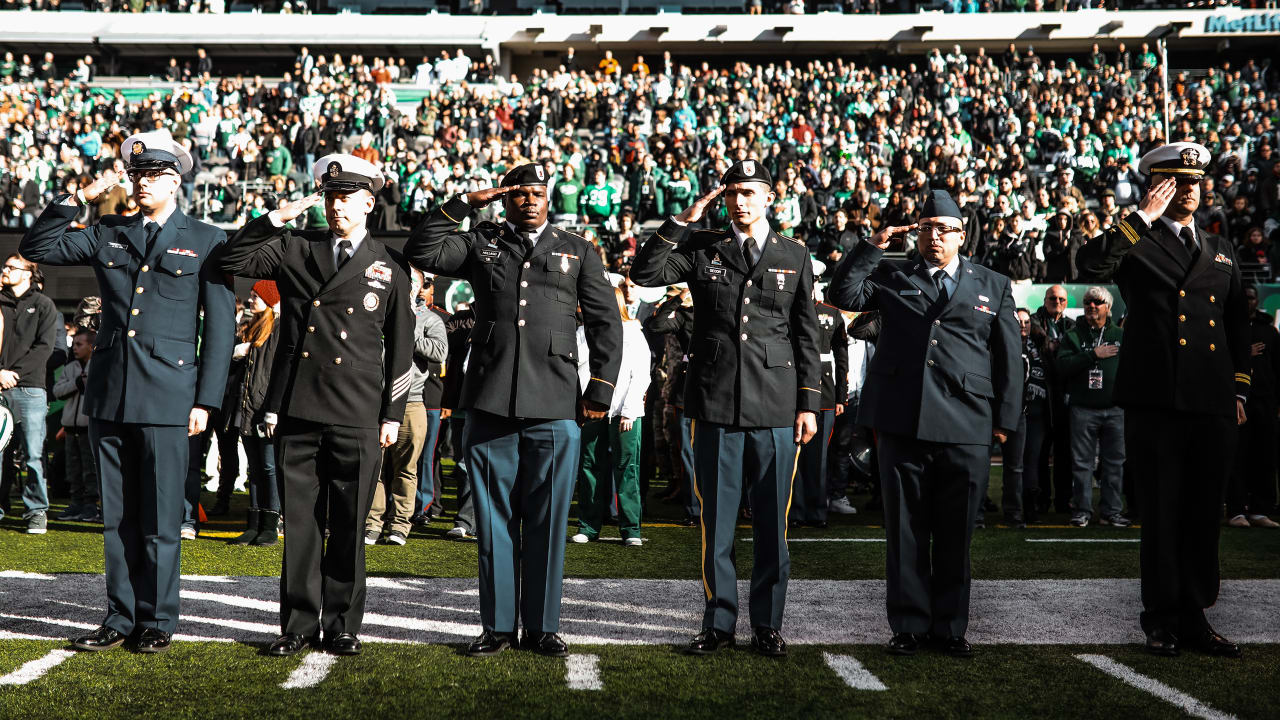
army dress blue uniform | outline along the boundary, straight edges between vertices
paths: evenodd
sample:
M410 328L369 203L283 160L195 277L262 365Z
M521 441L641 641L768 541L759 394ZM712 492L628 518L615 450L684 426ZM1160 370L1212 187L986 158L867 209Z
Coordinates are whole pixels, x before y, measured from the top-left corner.
M87 265L94 269L102 298L102 315L84 398L102 491L107 612L103 625L124 635L151 628L171 636L179 619L180 537L189 442L187 435L189 416L195 406L215 411L221 405L235 337L234 294L217 261L226 239L224 231L191 218L176 209L158 226L139 213L129 217L110 215L83 229L68 229L79 209L62 194L46 208L23 239L19 252L31 261L52 265ZM175 162L174 156L159 149L166 144L149 133L127 139L125 151L131 169ZM129 153L140 136L156 147Z
M965 637L969 616L970 573L969 549L974 523L986 492L993 430L1016 428L1021 411L1023 373L1020 334L1009 279L957 255L948 269L936 269L920 260L882 260L884 251L867 241L857 243L837 267L827 297L839 309L880 311L881 330L860 399L857 422L876 431L887 540L887 615L893 634L931 635L943 640ZM931 210L932 199L926 204L921 217L961 216L948 196L950 210ZM943 298L930 271L950 274L949 289Z
M328 230L297 231L279 226L269 213L246 224L228 243L222 268L238 276L275 280L281 299L280 338L264 409L279 422L275 433L282 509L287 530L281 579L281 633L315 640L323 632L326 643L360 632L366 595L364 528L383 455L379 442L380 425L402 421L410 384L414 323L411 304L409 272L401 256L367 232L354 249L345 249ZM377 191L382 175L372 166L350 155L329 155L315 163L326 192ZM337 162L340 170L329 180L323 168ZM369 168L358 173L342 166Z
M1181 227L1165 216L1152 221L1137 210L1080 249L1079 267L1101 282L1115 282L1126 302L1125 340L1117 367L1115 399L1125 412L1126 460L1135 471L1141 527L1142 623L1151 652L1173 655L1178 643L1205 646L1216 654L1239 655L1239 648L1212 633L1203 611L1215 603L1219 589L1218 540L1224 488L1232 467L1237 438L1236 400L1247 398L1252 380L1247 307L1233 248L1227 240L1192 226ZM1197 183L1209 161L1209 151L1196 143L1175 143L1154 149L1140 161L1140 171L1151 173L1153 185L1162 177L1182 177Z
M819 327L814 307L812 265L805 245L771 231L761 240L758 259L752 267L742 252L746 241L736 228L697 231L670 219L642 245L631 267L631 280L642 287L688 283L693 299L694 324L685 388L684 412L690 419L694 461L694 484L701 510L702 578L705 600L703 631L733 636L739 616L734 546L739 506L745 492L753 512L754 563L750 587L750 624L755 630L781 631L790 569L786 521L799 449L793 438L797 412L821 410L821 371L818 350ZM757 163L746 161L729 168L721 182L766 182L767 172Z
M479 551L480 612L484 632L511 635L521 626L530 637L559 632L566 527L579 461L580 432L575 420L580 397L608 407L620 367L622 351L621 321L613 290L594 246L584 239L548 224L536 231L531 250L510 223L481 222L467 232L457 229L473 208L459 195L431 212L412 233L405 247L406 258L422 271L469 280L474 290L475 325L469 337L470 353L458 405L466 411L467 477L472 486ZM575 311L580 307L589 351L590 381L579 393ZM527 165L512 169L502 182L509 186L546 185L539 166Z
M820 302L815 304L819 327L819 358L822 364L822 408L817 417L818 430L813 440L802 449L799 460L797 487L793 491L790 519L792 524L826 527L828 515L827 467L830 442L834 431L837 405L846 405L848 397L848 333L842 313L832 305Z

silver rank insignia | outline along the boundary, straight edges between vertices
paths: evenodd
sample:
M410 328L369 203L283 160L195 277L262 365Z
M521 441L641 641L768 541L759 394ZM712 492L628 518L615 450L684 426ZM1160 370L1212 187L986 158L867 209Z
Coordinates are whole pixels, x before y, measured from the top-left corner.
M780 272L776 274L778 290L785 290L785 274Z

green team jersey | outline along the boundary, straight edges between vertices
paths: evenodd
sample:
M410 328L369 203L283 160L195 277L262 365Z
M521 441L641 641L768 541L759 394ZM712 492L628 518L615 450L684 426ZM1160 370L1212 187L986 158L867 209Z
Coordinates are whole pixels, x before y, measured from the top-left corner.
M606 182L602 185L590 185L585 187L584 192L585 197L584 202L587 215L592 218L607 218L616 215L620 209L619 194L617 190Z
M582 196L584 189L582 184L576 180L564 180L556 182L553 193L552 204L553 213L560 214L581 215L580 206Z

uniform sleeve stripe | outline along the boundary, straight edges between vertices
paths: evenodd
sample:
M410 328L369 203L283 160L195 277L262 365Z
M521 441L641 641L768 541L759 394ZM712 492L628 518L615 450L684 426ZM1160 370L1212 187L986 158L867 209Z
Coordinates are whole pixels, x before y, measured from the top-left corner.
M457 224L461 224L463 220L453 218L451 215L449 215L445 209L446 205L442 205L440 208L440 212L447 218Z
M1139 237L1133 228L1128 224L1126 220L1122 220L1118 225L1120 229L1126 236L1130 240L1131 244L1135 244L1139 241Z
M590 377L591 381L600 382L608 385L611 387L615 387L614 383L609 382L600 378Z
M1251 377L1249 374L1237 373L1235 376L1235 381L1248 385L1251 385Z
M659 233L654 232L654 236L658 238L669 244L673 245L677 245L679 244L663 236Z
M800 387L799 389L804 391L808 391L812 392L821 393L821 390L807 387Z

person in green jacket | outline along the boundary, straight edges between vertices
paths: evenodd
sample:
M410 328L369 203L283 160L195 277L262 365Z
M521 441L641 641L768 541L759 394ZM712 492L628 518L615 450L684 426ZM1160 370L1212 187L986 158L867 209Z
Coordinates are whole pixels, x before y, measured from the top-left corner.
M561 224L575 224L579 222L584 214L581 210L581 205L584 189L582 183L577 179L574 167L570 164L565 164L562 169L562 175L555 183L551 201L553 218L553 222Z
M620 195L617 189L607 182L606 175L603 170L597 170L594 175L593 183L584 188L584 213L589 224L602 225L611 221L616 223L616 218L620 210Z
M267 162L268 172L268 177L287 176L292 169L293 163L291 154L287 148L283 147L281 135L273 135L271 141L272 148L269 153Z
M1069 414L1074 509L1070 524L1077 527L1086 527L1092 517L1092 485L1095 454L1099 460L1102 496L1099 512L1099 524L1126 528L1131 522L1121 514L1123 501L1122 484L1125 455L1123 410L1115 402L1115 379L1118 366L1123 330L1110 321L1112 295L1105 287L1088 288L1084 296L1084 316L1064 335L1057 359L1057 369L1064 387Z
M700 194L700 187L695 173L689 166L687 160L681 159L677 165L671 170L664 187L664 193L667 213L678 214L688 207Z

